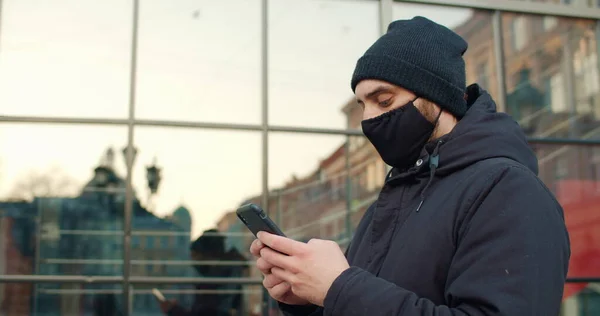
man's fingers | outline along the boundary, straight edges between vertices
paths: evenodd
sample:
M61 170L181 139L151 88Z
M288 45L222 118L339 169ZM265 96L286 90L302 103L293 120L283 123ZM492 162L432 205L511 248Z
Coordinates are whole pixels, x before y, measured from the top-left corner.
M296 272L297 268L296 269L295 259L294 257L288 256L275 251L265 246L260 253L261 259L262 259L272 266L279 267ZM272 267L270 269L272 272Z
M263 258L259 257L256 262L256 265L259 270L264 274L270 274L270 271L273 266L273 265L268 262Z
M270 289L279 284L285 281L277 277L272 274L267 274L269 275L266 275L263 281L263 286L268 289Z
M259 240L266 246L270 248L280 252L291 256L300 254L304 252L307 246L305 243L299 242L289 238L276 235L264 232L260 232L257 234Z
M278 267L273 267L271 270L272 275L276 278L280 279L286 282L287 283L293 284L296 278L295 274L287 270L282 269Z
M257 258L260 257L260 251L263 247L264 249L264 244L259 240L257 239L253 241L250 247L250 251L253 256Z
M288 293L291 289L291 285L286 282L282 282L268 289L268 291L272 298L279 301L283 300Z

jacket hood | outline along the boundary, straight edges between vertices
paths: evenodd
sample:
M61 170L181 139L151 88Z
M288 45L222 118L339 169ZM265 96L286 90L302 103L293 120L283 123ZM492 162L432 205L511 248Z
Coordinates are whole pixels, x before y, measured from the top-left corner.
M426 144L421 153L419 161L411 168L403 172L394 168L388 176L387 182L390 183L413 177L420 178L428 173L428 179L420 191L421 201L417 208L417 213L425 200L427 190L436 176L441 177L446 176L463 169L480 161L493 158L508 158L525 166L535 174L538 175L538 159L529 145L523 131L516 121L506 114L497 112L495 103L487 92L475 84L467 87L467 101L468 109L466 115L461 119L450 133L443 136L439 139Z
M479 161L492 158L507 158L515 161L525 166L535 174L538 175L538 159L529 145L525 134L522 129L514 119L505 113L497 112L496 105L487 91L475 84L467 87L468 103L469 109L464 117L460 120L451 133L439 139L443 142L439 145L439 163L436 174L443 175L462 169Z
M538 159L529 145L522 129L515 120L505 113L497 112L495 103L487 91L483 90L479 85L473 84L467 88L467 100L469 108L467 112L450 133L437 140L428 143L422 151L420 157L424 163L419 166L415 166L403 172L396 170L391 171L388 181L393 181L429 172L432 178L434 173L438 176L445 176L483 160L493 158L507 158L515 161L525 166L535 174L538 175Z

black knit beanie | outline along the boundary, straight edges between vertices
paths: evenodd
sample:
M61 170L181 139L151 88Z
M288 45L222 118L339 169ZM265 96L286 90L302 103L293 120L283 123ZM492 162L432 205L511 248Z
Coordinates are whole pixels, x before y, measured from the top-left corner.
M419 16L409 20L398 20L391 23L388 28L387 33L377 40L358 61L352 79L351 85L354 92L359 82L366 79L375 79L385 81L410 90L418 96L428 99L459 118L463 117L467 110L467 104L465 99L466 85L465 63L462 56L468 48L467 42L460 36L451 30L425 18Z

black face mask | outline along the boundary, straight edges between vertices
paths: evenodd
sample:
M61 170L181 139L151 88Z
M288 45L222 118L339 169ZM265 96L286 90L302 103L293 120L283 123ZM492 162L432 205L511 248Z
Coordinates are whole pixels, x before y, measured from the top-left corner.
M430 122L418 111L411 100L411 102L397 109L385 113L377 117L362 121L362 126L363 132L379 153L384 161L389 165L401 169L406 169L413 165L419 157L421 151L431 136L439 118L439 114L434 124Z

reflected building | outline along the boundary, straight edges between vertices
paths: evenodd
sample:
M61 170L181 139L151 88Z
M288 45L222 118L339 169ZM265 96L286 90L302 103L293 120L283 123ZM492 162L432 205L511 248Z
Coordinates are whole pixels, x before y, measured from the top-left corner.
M109 149L99 166L95 168L93 178L86 183L78 197L36 197L30 202L0 202L0 222L1 226L0 249L2 256L11 259L2 261L1 274L77 275L116 276L123 274L123 211L125 207L125 181L112 167L112 150ZM195 273L190 265L169 265L168 260L190 260L190 243L191 219L190 212L184 207L179 208L168 218L159 218L141 205L137 198L133 201L132 228L134 232L131 240L132 276L194 277ZM39 284L35 286L26 283L8 284L2 283L0 287L1 296L0 314L5 315L69 315L88 314L109 303L113 304L113 310L119 310L122 298L120 290L114 286L75 284ZM153 295L141 295L135 299L135 310L147 315L160 314L160 310ZM191 303L191 294L179 294L171 297L184 304ZM187 286L172 286L173 290L190 288ZM147 287L139 286L139 290L143 291ZM5 305L9 307L1 309Z
M34 264L33 260L34 252L34 242L33 233L35 228L35 224L32 207L29 203L23 202L14 202L10 203L1 203L0 210L0 258L10 258L10 260L0 260L0 274L14 275L15 274L28 275L34 273ZM14 316L19 315L27 315L31 314L31 295L33 287L32 284L24 283L0 283L0 315Z
M598 122L600 111L598 72L597 38L595 32L595 23L585 20L577 20L547 16L540 16L505 13L502 17L503 33L504 75L507 94L505 110L519 122L529 136L536 137L552 137L593 138L600 126ZM454 29L469 42L469 48L465 54L467 83L478 82L495 98L498 94L498 83L496 73L497 65L492 34L492 22L488 13L483 11L474 11L469 19ZM573 75L574 82L567 82L568 75Z

